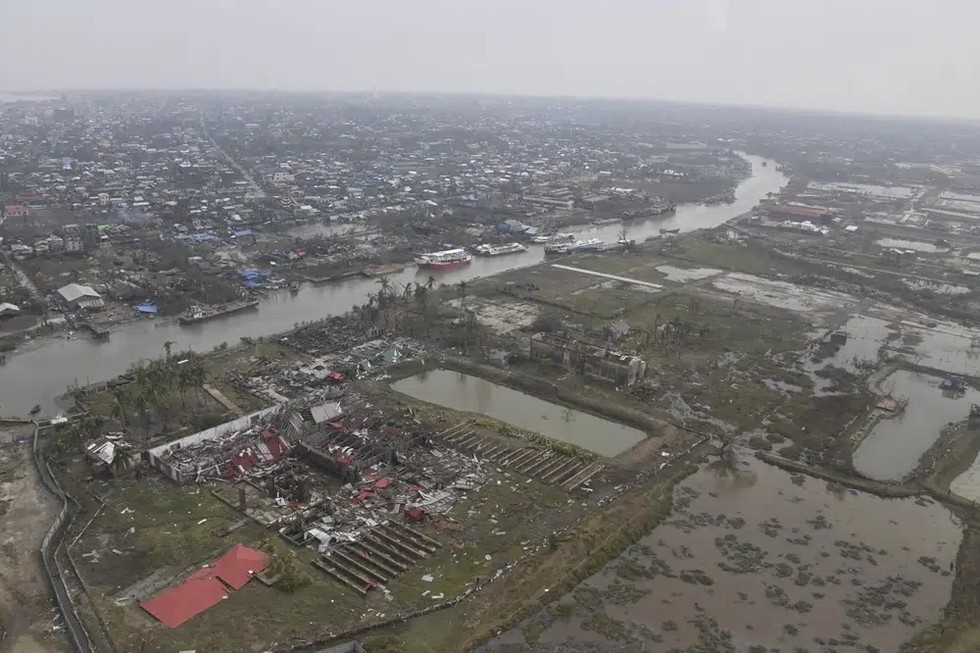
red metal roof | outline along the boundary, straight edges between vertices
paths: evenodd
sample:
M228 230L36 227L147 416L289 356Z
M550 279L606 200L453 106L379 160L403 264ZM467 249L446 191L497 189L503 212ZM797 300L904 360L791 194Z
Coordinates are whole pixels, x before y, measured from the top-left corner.
M249 548L241 544L236 544L227 552L215 561L210 571L218 578L234 589L239 590L251 579L253 574L264 570L269 562L269 557L264 552Z
M225 587L213 577L211 568L204 568L194 573L178 585L168 589L148 600L140 603L141 607L169 628L175 628L219 602L227 596Z

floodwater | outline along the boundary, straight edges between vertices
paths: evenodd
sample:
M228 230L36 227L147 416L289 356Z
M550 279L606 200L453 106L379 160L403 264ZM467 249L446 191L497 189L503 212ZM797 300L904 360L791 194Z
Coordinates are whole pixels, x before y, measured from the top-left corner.
M975 503L980 502L980 454L978 454L969 468L956 477L950 484L950 491Z
M741 462L735 470L705 466L676 489L674 510L667 521L560 600L488 644L482 651L653 651L686 650L729 652L756 650L785 651L873 650L898 651L902 643L940 617L951 593L954 563L962 537L960 524L947 509L928 499L884 499L800 475L793 475L752 458ZM535 647L525 643L539 633Z
M880 246L885 247L905 249L926 253L943 253L949 251L949 247L940 247L931 243L920 241L892 238L883 238L875 242Z
M722 270L713 268L702 267L694 268L682 268L671 265L659 265L655 269L665 275L666 279L673 282L682 282L695 281L715 276L722 273Z
M903 335L920 338L919 342L910 353L898 352L898 356L912 363L954 374L976 375L980 365L980 331L969 329L952 323L939 323L934 328L914 323L902 323Z
M898 399L908 399L908 405L900 415L880 419L852 456L854 468L863 475L878 480L900 480L915 469L921 456L932 446L948 423L961 421L967 418L971 403L980 402L980 393L970 387L964 396L953 398L938 388L941 378L898 369L881 383L881 389Z
M603 456L616 456L647 437L640 430L597 417L593 415L548 402L487 380L451 370L435 370L397 381L391 386L395 390L420 400L461 411L482 414L526 430L536 432L553 439L573 444Z
M960 285L944 283L938 283L912 278L903 278L902 283L908 287L915 290L928 290L934 293L944 295L956 295L967 294L971 292L970 288Z
M187 327L181 327L172 320L139 321L114 330L108 342L99 343L86 339L51 339L8 357L6 365L0 367L0 405L4 414L23 414L37 402L48 415L58 410L54 399L70 384L102 381L121 374L137 361L159 357L165 342L171 341L175 350L209 351L222 343L235 344L242 337L270 336L291 329L296 323L317 320L349 311L353 306L365 302L367 294L377 289L376 280L352 278L340 282L316 286L306 285L295 296L286 290L268 295L256 310L232 315ZM752 165L753 175L737 186L735 203L709 206L681 205L672 216L630 223L630 236L638 240L659 233L659 228L679 228L684 231L715 227L750 210L770 192L778 192L788 181L773 162L764 167L762 157L745 155ZM477 257L470 266L435 273L438 282L450 284L538 264L544 260L543 247L535 246L521 254L497 257ZM620 224L582 229L582 237L598 237L610 242L617 241ZM430 273L410 267L400 274L388 276L395 285L426 279Z
M807 315L824 312L831 313L856 303L855 298L849 295L833 291L800 286L787 282L772 280L745 273L731 272L712 281L711 285L720 290L767 305Z

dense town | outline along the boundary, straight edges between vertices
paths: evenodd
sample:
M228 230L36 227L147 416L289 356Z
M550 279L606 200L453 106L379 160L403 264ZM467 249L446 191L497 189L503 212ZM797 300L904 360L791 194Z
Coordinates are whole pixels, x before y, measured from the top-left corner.
M0 531L37 546L2 549L0 634L33 650L198 651L939 651L977 649L980 474L980 129L967 125L645 103L476 97L150 92L82 94L0 103L0 377Z

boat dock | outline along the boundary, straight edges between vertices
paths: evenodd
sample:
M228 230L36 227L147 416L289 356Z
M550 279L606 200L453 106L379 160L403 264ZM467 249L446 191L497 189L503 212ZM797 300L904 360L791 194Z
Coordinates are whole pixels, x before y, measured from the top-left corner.
M78 325L80 329L83 329L89 331L97 341L108 341L110 337L110 330L103 326L93 324L89 322L83 322Z

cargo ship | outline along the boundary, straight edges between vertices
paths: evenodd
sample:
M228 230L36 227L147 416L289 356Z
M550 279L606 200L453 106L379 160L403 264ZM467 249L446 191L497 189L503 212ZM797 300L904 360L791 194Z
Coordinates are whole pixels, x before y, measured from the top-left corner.
M559 245L553 248L546 247L546 252L562 254L571 254L589 251L599 250L605 247L605 243L601 239L593 238L591 239L581 240L570 243Z
M446 269L469 264L472 260L472 255L464 249L460 248L436 252L424 253L415 257L415 262L418 267L429 269Z
M506 244L500 245L481 244L474 248L475 253L486 256L496 256L508 254L519 253L527 251L527 247L521 243L514 242Z
M249 309L257 307L260 302L257 300L241 300L224 304L208 306L200 306L189 309L178 317L179 324L184 325L190 325Z

